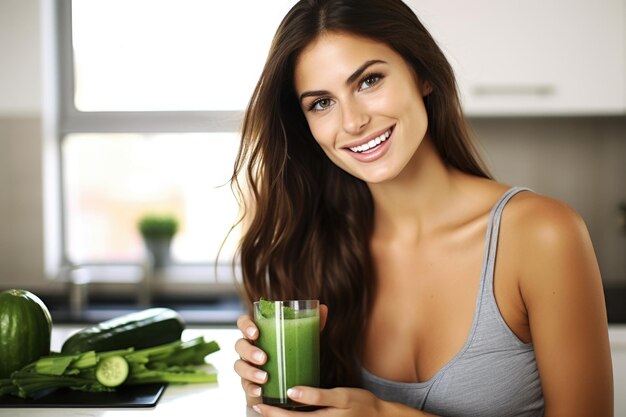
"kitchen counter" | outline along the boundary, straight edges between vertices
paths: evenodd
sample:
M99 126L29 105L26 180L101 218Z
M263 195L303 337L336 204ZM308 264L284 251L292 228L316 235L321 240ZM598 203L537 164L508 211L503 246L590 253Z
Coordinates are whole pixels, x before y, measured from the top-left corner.
M259 415L246 405L243 391L241 387L240 379L233 370L233 364L237 357L234 348L235 341L242 336L236 328L196 328L190 327L183 332L183 339L187 340L197 336L203 336L208 340L213 340L217 341L221 349L207 357L207 361L213 365L218 371L218 384L202 384L168 385L155 407L147 408L0 408L0 416L21 417L41 416L52 417L69 417L73 416L90 417L115 417L143 415L153 417L171 417L184 413L185 417L199 416L258 417ZM59 350L64 340L80 327L59 325L54 327L51 345L53 350Z
M218 384L169 385L155 407L149 408L0 408L0 416L13 417L28 417L45 415L47 417L114 417L143 415L153 417L171 417L183 413L187 417L201 416L234 417L258 417L259 415L246 405L239 378L233 370L233 364L237 357L234 348L235 341L242 336L236 328L196 328L190 327L182 334L185 340L201 335L218 342L222 350L208 356L208 361L218 370ZM626 387L626 325L611 325L609 331L613 358L615 393L623 392ZM59 350L64 340L73 332L79 328L75 326L56 326L53 332L52 345L53 350ZM626 417L626 399L616 393L615 398L615 417Z

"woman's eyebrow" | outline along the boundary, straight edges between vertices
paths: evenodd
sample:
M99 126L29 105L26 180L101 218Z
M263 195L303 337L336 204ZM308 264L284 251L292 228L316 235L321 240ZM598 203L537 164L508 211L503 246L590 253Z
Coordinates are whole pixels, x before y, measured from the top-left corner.
M345 83L347 86L351 84L359 78L365 71L369 66L380 63L386 63L385 61L376 59L377 60L371 60L367 61L363 64L355 71L348 77Z
M367 69L369 67L375 64L382 63L386 64L388 62L378 59L373 60L369 60L364 63L358 68L346 79L345 84L348 86L360 77ZM325 90L317 90L313 91L309 91L303 92L300 96L300 101L307 97L316 96L328 95L330 93Z

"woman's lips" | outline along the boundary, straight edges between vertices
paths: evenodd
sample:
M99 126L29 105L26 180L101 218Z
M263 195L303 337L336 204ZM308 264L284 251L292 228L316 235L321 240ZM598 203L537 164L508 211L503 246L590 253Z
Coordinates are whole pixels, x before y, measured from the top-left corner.
M353 147L345 148L350 155L361 162L372 162L381 158L386 153L390 146L393 135L393 127L377 137L363 144Z

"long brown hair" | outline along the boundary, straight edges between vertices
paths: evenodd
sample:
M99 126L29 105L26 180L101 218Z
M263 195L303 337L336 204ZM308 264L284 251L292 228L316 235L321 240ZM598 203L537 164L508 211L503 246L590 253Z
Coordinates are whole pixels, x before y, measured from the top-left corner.
M452 69L433 39L409 7L400 0L301 0L286 15L276 33L263 71L246 110L242 128L242 140L232 179L242 201L245 230L239 246L242 278L248 303L262 297L270 299L318 299L329 307L329 316L321 340L322 386L360 386L360 363L366 323L375 288L375 280L369 245L373 227L373 200L366 184L335 166L326 156L313 138L293 88L295 62L302 50L321 33L327 31L355 34L384 43L402 55L418 76L432 86L432 91L425 100L430 133L437 150L446 163L464 172L483 177L490 177L472 145L460 105Z

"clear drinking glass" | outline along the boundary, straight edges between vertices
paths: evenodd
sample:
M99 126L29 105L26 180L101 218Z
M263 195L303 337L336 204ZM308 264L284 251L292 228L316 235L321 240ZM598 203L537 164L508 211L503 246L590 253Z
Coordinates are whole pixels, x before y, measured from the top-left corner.
M272 301L262 300L254 303L254 321L259 330L259 336L255 344L267 354L267 362L261 368L267 372L268 376L266 383L262 385L262 398L264 403L285 408L298 409L307 407L288 399L287 390L294 386L301 385L319 387L320 368L319 363L319 337L320 333L319 312L319 300L294 300Z

